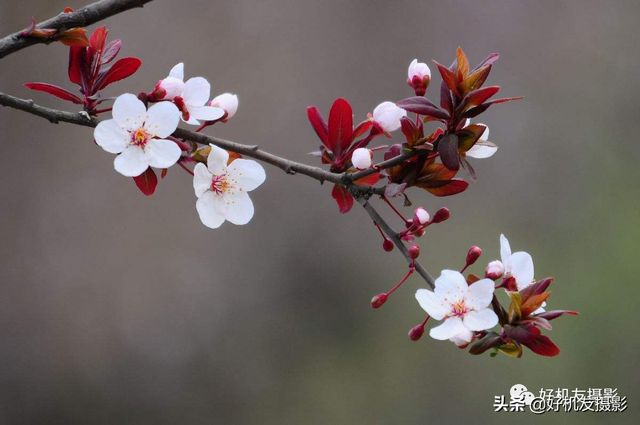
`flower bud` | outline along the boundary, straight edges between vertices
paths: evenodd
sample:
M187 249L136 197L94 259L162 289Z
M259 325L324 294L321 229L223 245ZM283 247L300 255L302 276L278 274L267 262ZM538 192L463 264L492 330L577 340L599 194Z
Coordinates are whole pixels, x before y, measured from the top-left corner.
M477 246L472 246L469 250L466 259L466 265L469 266L474 264L478 259L481 256L482 252L481 248Z
M382 246L385 251L387 252L391 252L394 248L394 243L389 239L385 239Z
M422 63L417 61L417 59L414 59L409 66L408 71L408 75L407 84L413 88L416 96L424 96L430 82L431 74L430 70L426 63Z
M408 114L404 109L397 107L395 103L387 101L381 103L374 109L372 118L374 122L378 124L383 131L389 133L395 131L401 127L400 119Z
M450 213L448 209L444 207L438 210L434 216L431 222L436 224L449 219L450 217Z
M415 210L414 215L414 222L418 222L420 225L424 225L428 223L430 219L430 217L427 211L422 207L419 207Z
M366 148L359 148L353 151L352 158L352 162L355 168L359 170L364 170L370 168L372 164L372 158L373 154L372 151Z
M423 237L426 231L424 228L422 228L413 232L413 236L417 237L418 238Z
M410 258L414 260L418 258L420 254L420 247L417 245L413 245L409 248L408 253Z
M485 277L494 280L496 280L503 276L504 270L504 264L500 261L496 260L491 262L487 265L485 273Z
M209 102L209 106L217 107L222 109L226 112L226 116L221 120L225 122L229 119L233 117L236 113L239 105L239 101L237 96L229 93L225 93L217 96Z
M413 341L418 341L423 336L425 329L424 324L420 323L422 324L417 325L409 331L408 335L410 340Z
M173 100L177 96L181 96L183 92L185 83L182 80L175 77L168 77L164 79L159 81L154 90L151 97L156 101L163 100Z
M376 309L380 307L387 301L388 295L385 293L380 293L372 298L371 303L372 308Z

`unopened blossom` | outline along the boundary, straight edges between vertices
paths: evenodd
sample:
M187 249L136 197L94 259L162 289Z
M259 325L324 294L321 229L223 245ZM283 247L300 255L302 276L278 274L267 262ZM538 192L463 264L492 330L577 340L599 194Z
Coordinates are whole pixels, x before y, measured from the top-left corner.
M488 158L494 155L498 148L498 146L493 143L488 141L489 133L489 127L482 123L478 123L478 125L485 126L485 130L484 131L476 143L466 153L466 155L473 158L480 159ZM471 120L467 119L466 125L469 125L470 121Z
M414 222L417 221L420 225L424 225L428 223L430 219L430 215L429 214L424 208L420 207L417 207L414 213Z
M380 126L384 132L389 133L399 129L401 125L400 119L408 114L404 109L397 107L395 103L387 101L378 105L373 111L372 120Z
M370 149L364 148L359 148L354 150L352 156L352 162L355 168L359 170L364 170L370 168L372 165L372 153Z
M239 105L238 96L229 93L225 93L217 96L209 102L209 106L211 106L223 109L226 113L222 120L225 122L236 114Z
M498 260L496 260L489 263L486 268L485 273L485 277L494 280L498 279L503 276L504 272L504 266L502 262Z
M154 100L172 100L177 96L181 96L184 89L184 63L179 63L172 68L168 76L164 79L160 80L153 92L152 92Z
M426 90L429 84L431 76L431 72L427 64L419 62L415 58L411 63L408 68L408 75L407 84L413 88L417 96L423 96L426 92Z
M172 68L169 76L165 80L170 79L170 85L176 89L170 93L174 96L171 99L180 110L182 119L185 123L193 125L200 125L199 120L206 121L212 121L221 118L226 113L223 109L216 107L206 105L210 96L210 85L208 81L202 77L193 77L183 83L182 90L178 95L179 82L184 81L184 65L180 63Z
M135 177L141 175L150 166L158 168L167 168L175 164L181 156L181 150L175 142L164 139L170 135L177 129L180 114L177 107L169 102L158 103L147 109L143 103L133 94L123 94L116 99L113 105L112 112L113 119L100 122L94 131L94 138L97 144L110 153L119 154L114 161L115 170L128 177Z
M229 152L212 144L206 167L203 163L198 163L194 170L194 178L193 182L195 193L198 198L196 205L202 223L206 226L212 228L217 228L226 220L237 225L243 225L248 223L254 215L254 207L248 193L262 184L266 178L264 169L256 161L241 159L236 159L229 164Z
M471 285L467 285L465 278L460 272L449 270L443 270L440 277L436 279L434 292L422 288L416 292L416 298L423 309L435 320L445 320L442 324L430 330L430 336L439 340L445 340L457 337L467 340L468 333L480 331L492 328L498 323L498 318L494 311L489 308L493 297L494 289L494 283L489 279L482 279L475 282Z

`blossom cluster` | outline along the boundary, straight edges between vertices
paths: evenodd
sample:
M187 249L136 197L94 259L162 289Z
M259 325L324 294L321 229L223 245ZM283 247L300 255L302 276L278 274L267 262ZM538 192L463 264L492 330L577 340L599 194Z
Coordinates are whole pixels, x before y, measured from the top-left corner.
M446 222L450 217L449 209L441 207L432 215L423 207L416 208L409 219L393 204L392 198L402 197L405 208L412 205L407 193L410 188L419 188L439 198L463 193L470 184L457 174L463 169L471 180L477 177L469 159L491 158L498 147L488 140L489 126L473 121L491 106L520 98L491 99L499 90L498 86L483 86L499 55L491 54L472 70L462 49L458 47L453 65L448 67L435 62L442 80L438 105L425 97L432 79L429 66L415 59L409 64L406 81L415 95L396 102L382 101L360 123L355 123L352 105L341 97L334 101L326 121L316 106L307 108L308 119L322 145L312 154L334 174L332 194L342 214L351 211L356 196L361 200L376 194L402 221L403 229L395 234L373 220L383 239L383 249L391 252L397 245L409 261L408 270L392 289L372 297L371 306L379 309L419 268L420 247L414 243L432 225ZM114 156L114 170L131 179L145 195L153 195L159 182L154 167L164 180L170 168L176 165L191 175L196 199L196 210L202 223L209 228L219 228L226 220L238 226L246 224L254 217L254 206L248 194L267 179L263 167L254 161L215 145L201 146L186 138L175 137L180 123L197 126L195 133L219 123L226 123L236 115L239 103L237 95L225 92L211 99L211 84L201 75L185 79L185 64L178 63L148 91L109 97L102 95L105 88L136 73L143 62L134 56L116 60L122 45L120 40L107 41L108 30L104 26L97 28L88 39L81 28L60 31L35 28L34 21L24 32L23 36L63 42L69 46L69 81L78 86L79 95L61 87L46 83L29 83L24 86L82 106L84 115L91 117L110 112L112 117L98 123L93 133L95 144ZM578 314L568 310L545 311L551 277L535 281L533 259L525 252L512 252L508 240L501 235L501 259L489 262L482 278L464 272L480 258L482 250L476 245L469 250L462 270L443 270L432 286L433 290L419 289L415 298L427 314L426 318L409 332L410 340L422 338L429 318L443 322L428 332L433 339L451 341L461 348L471 345L470 354L479 354L489 350L520 357L524 346L540 355L555 356L560 350L540 329L551 330L550 321L564 314ZM389 140L398 129L402 134L400 143L371 146L384 135ZM498 289L503 289L511 301L507 310L495 295ZM382 162L374 161L377 151L382 153ZM112 101L112 107L105 108L103 103ZM413 243L408 249L402 242ZM499 325L500 332L491 330Z

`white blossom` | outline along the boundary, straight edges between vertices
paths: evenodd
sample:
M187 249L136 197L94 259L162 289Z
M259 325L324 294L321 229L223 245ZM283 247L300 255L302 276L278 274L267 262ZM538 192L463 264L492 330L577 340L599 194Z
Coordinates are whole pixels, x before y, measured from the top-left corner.
M489 127L481 123L476 124L486 127L484 131L480 137L472 147L466 153L466 155L473 158L480 159L488 158L494 155L498 148L498 146L488 140L489 134ZM470 121L468 118L465 126L469 125Z
M384 132L389 133L399 129L401 125L400 119L408 114L404 109L397 107L395 103L387 101L381 103L374 109L372 117L373 121L377 123L382 128Z
M175 164L181 156L181 150L177 144L165 138L171 135L177 128L180 114L177 107L173 103L167 102L160 102L147 109L143 103L133 94L123 94L115 100L112 110L113 119L103 121L94 129L94 138L97 144L110 153L119 154L114 161L114 166L117 171L126 176L131 177L139 176L150 166L158 168L167 168Z
M424 77L431 77L431 73L430 69L426 63L419 62L415 58L411 63L408 68L408 79L412 81L415 76L424 81Z
M434 292L422 288L416 292L416 298L423 309L435 320L445 320L442 324L430 330L430 336L435 339L442 340L457 338L468 339L469 333L489 329L495 326L498 322L498 317L490 307L494 291L494 283L489 279L481 279L468 286L463 275L457 271L443 270L440 277L436 279Z
M208 105L211 106L223 109L226 113L226 115L222 121L226 121L231 118L236 114L239 104L238 96L229 93L225 93L214 97Z
M264 168L253 160L237 159L228 165L229 153L225 150L211 144L211 151L208 157L207 166L201 163L197 164L194 170L194 179L193 183L195 192L198 199L196 207L202 222L205 226L212 228L218 228L225 220L237 225L243 225L248 223L254 215L254 207L248 193L262 184L266 178Z
M370 149L364 148L358 148L353 151L352 158L352 162L355 168L359 170L364 170L370 168L372 165L372 153Z

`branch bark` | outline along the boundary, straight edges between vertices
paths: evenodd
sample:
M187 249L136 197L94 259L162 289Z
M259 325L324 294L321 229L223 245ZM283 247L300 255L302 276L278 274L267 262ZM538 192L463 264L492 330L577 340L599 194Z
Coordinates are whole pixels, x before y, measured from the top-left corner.
M102 0L79 9L70 13L61 13L55 17L42 22L35 27L40 29L44 28L62 30L78 27L86 27L109 17L134 8L141 7L153 0ZM47 40L20 36L20 31L0 39L0 59L12 53L33 45L48 42ZM28 22L25 20L25 27Z

